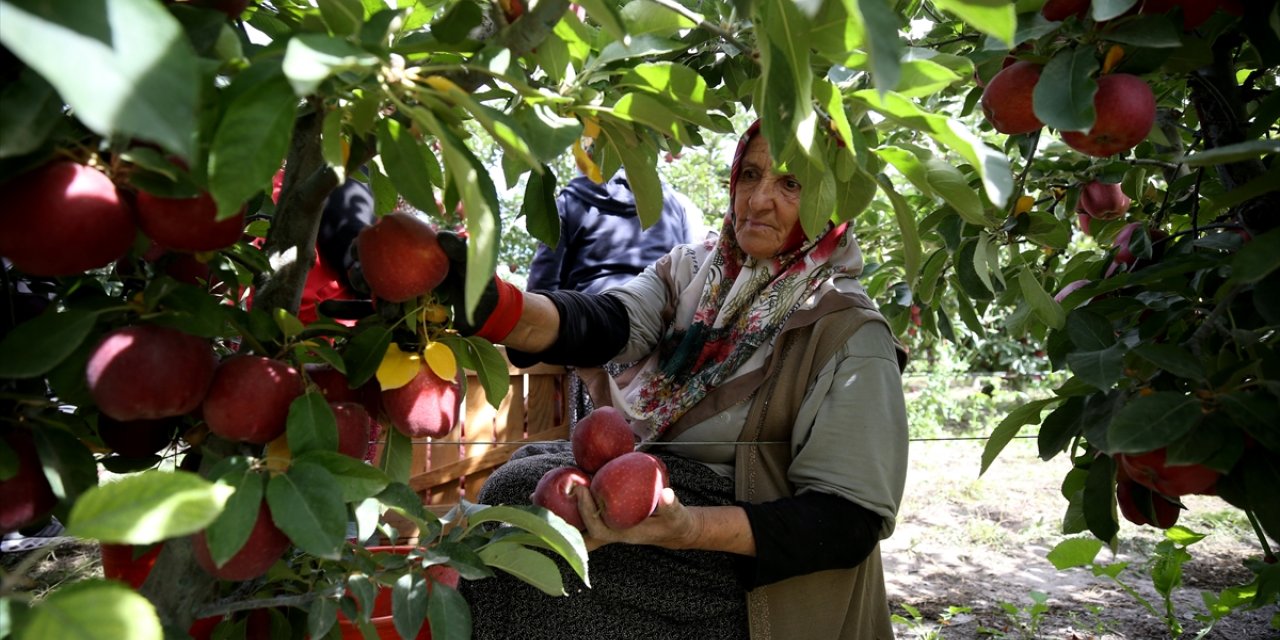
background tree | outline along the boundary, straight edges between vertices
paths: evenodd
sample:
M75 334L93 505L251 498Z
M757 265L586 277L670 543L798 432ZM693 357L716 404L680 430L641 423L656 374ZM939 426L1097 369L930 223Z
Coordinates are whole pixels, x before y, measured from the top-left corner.
M295 317L325 196L346 177L369 180L379 215L403 202L442 225L455 225L460 204L469 237L464 302L473 308L496 269L509 226L497 185L525 185L516 218L530 237L553 244L559 236L553 200L568 156L607 175L625 166L644 222L657 220L661 203L657 169L666 155L705 154L755 116L779 161L805 184L800 220L811 234L831 220L853 220L868 260L864 280L900 335L916 330L915 345L1000 334L1043 347L1052 366L1070 374L1053 396L1016 409L991 435L984 468L1021 429L1038 424L1041 456L1070 455L1064 528L1114 545L1120 516L1167 526L1181 492L1213 491L1249 515L1267 555L1280 527L1280 506L1269 494L1280 478L1276 354L1280 242L1276 227L1276 62L1280 52L1276 2L897 0L582 1L273 0L267 1L0 0L0 168L6 207L0 215L0 251L17 269L6 276L8 334L0 345L5 411L0 480L41 486L4 524L26 522L52 509L81 537L139 545L168 541L139 596L115 583L74 584L33 609L6 593L3 607L21 634L41 637L91 616L104 638L127 625L130 637L157 637L159 623L185 630L194 615L287 604L285 620L321 637L378 583L395 584L397 629L411 636L426 616L440 639L469 635L468 608L444 587L423 601L421 574L343 546L348 519L370 532L383 510L396 509L426 531L416 567L446 563L471 580L498 568L518 571L554 593L560 582L519 539L492 539L473 525L490 517L522 526L585 573L585 554L575 533L535 510L472 512L461 536L446 535L406 486L408 437L391 428L377 469L334 459L336 420L313 379L288 409L288 457L261 444L207 434L206 417L183 411L171 429L186 464L201 452L200 475L170 471L155 455L124 455L102 435L110 400L91 394L85 373L101 337L121 328L160 325L205 339L218 354L256 354L297 367L323 363L343 371L354 388L376 377L385 386L408 354L421 353L444 380L455 363L477 369L491 400L505 395L505 368L487 342L457 337L435 291L387 304L353 328L326 321L304 327ZM191 249L148 262L150 200L196 197L223 222L245 214L260 242ZM240 552L265 495L276 522L315 522L283 530L291 550L267 577L229 584L197 569L189 534L200 532L218 561ZM1253 606L1276 601L1277 568L1258 561ZM193 286L164 272L185 256L209 269ZM82 174L103 203L86 206L64 186ZM711 166L700 177L690 195L714 193L724 168ZM129 474L125 481L97 487L96 465ZM285 167L278 205L268 195L280 166Z

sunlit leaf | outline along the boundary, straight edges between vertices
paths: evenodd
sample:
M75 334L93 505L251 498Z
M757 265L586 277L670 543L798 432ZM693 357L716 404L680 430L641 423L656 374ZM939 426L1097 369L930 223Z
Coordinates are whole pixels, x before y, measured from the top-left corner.
M387 345L383 359L378 367L376 376L381 389L385 391L402 387L414 379L420 371L423 364L421 355L416 352L406 352L401 350L398 344L393 343Z
M446 344L432 341L427 343L424 352L426 363L437 376L443 380L453 380L457 374L457 360L452 351Z
M196 474L183 471L171 472L147 471L127 476L89 490L73 506L68 523L68 535L99 540L104 542L142 545L193 533L204 528L217 517L234 490L230 486L212 483Z

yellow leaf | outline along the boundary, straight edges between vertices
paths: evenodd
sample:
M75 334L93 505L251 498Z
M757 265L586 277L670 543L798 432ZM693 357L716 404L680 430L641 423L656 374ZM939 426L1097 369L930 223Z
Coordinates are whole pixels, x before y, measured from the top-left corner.
M264 451L264 462L266 468L272 476L274 476L287 471L291 464L292 454L287 442L287 435L282 435L267 444Z
M399 388L409 383L419 372L421 365L421 358L417 352L408 353L401 350L397 344L391 343L388 347L383 359L378 368L376 375L382 390L387 390Z
M463 91L457 84L445 77L437 75L432 75L424 78L424 82L434 89L441 92L447 93L452 90Z
M429 342L426 347L425 352L426 361L433 372L443 380L450 381L456 377L457 371L457 362L453 352L447 345L439 342Z
M1015 205L1014 215L1019 215L1030 211L1035 202L1035 197L1028 195L1023 195L1018 198Z
M600 169L587 152L583 148L581 142L581 138L574 143L572 150L578 169L595 183L600 184L604 181Z
M1108 50L1105 57L1102 70L1102 74L1110 73L1115 67L1124 57L1124 49L1119 45L1112 45Z
M599 124L597 118L587 118L584 122L584 130L582 134L585 137L591 138L593 139L599 136L600 130Z

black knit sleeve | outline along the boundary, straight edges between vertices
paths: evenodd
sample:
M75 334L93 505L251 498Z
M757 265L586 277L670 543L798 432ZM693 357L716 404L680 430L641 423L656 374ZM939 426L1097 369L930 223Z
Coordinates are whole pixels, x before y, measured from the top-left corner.
M739 565L739 572L748 589L776 582L792 577L829 569L853 568L864 561L878 542L882 517L866 508L844 498L811 490L796 496L784 498L761 504L739 503L746 511L756 546L756 557L743 557Z
M557 340L549 349L538 353L530 353L508 348L507 353L512 365L523 368L541 362L566 366L595 367L606 363L623 350L629 337L630 323L626 308L616 297L606 294L590 294L569 290L536 292L549 297L559 312L560 322Z

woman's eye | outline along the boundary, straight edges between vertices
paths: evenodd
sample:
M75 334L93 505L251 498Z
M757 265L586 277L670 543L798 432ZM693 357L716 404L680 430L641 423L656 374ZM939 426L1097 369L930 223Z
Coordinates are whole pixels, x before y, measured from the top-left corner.
M799 191L802 187L801 183L797 180L793 178L789 178L785 180L785 186L787 190L792 191Z
M759 178L759 173L756 169L752 168L744 168L741 173L740 178L746 180L755 180Z

